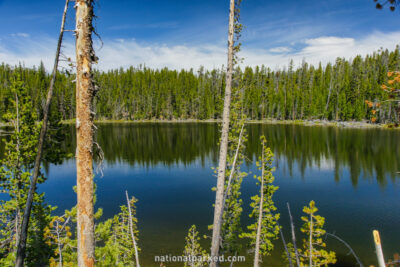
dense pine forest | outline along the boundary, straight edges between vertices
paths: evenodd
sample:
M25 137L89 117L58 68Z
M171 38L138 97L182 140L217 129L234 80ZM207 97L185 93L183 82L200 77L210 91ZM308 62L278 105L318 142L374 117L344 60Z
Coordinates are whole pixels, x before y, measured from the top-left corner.
M398 46L394 51L380 51L364 57L358 56L350 60L339 58L332 64L314 66L304 62L299 66L295 66L292 61L287 68L273 70L264 66L252 68L236 68L234 74L234 83L241 89L246 117L255 120L270 118L282 120L305 120L318 119L348 121L354 120L358 121L371 119L371 114L364 100L379 100L385 97L381 85L387 81L387 71L400 69L400 55ZM94 71L97 93L95 101L97 119L129 120L156 119L166 120L181 119L220 119L222 109L226 74L224 68L211 70L204 69L190 70L151 69L141 66L107 71ZM6 112L10 102L11 93L9 85L14 72L19 72L32 98L33 105L40 117L41 115L50 78L42 63L38 68L27 68L20 65L15 67L3 63L0 67L0 117ZM52 112L58 112L65 120L75 118L75 75L65 70L57 74L55 99L52 105ZM388 105L378 111L378 122L398 121L394 106Z

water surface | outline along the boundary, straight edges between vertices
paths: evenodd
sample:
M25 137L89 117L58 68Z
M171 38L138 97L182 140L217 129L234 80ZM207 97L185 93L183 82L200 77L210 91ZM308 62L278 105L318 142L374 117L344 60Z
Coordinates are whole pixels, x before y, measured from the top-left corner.
M253 160L260 155L259 137L264 133L276 157L276 183L279 187L275 197L287 240L289 236L286 203L290 203L296 226L301 227L301 208L311 200L315 200L322 216L326 217L326 230L334 232L349 243L367 266L375 263L372 229L380 230L384 249L387 257L400 249L400 186L397 173L400 169L400 132L380 129L342 129L330 127L313 127L290 125L275 125L249 124L248 128L249 140L246 145L247 162L243 166L244 170L254 174L258 173ZM179 255L183 252L185 233L192 224L196 224L202 234L211 235L206 226L212 223L213 210L212 205L216 194L210 190L217 183L211 167L217 166L219 129L216 123L138 123L134 124L100 124L96 138L104 152L103 175L97 174L95 179L97 184L97 206L104 209L104 219L117 213L120 205L125 204L125 190L140 200L137 204L140 235L141 258L143 266L160 266L153 262L154 255L166 254ZM38 188L46 194L46 199L50 204L58 206L60 212L75 205L76 197L72 189L76 182L75 161L70 159L57 166L46 166L49 179ZM244 226L250 222L248 217L250 197L258 192L252 174L243 181L242 194L245 209L242 222ZM335 241L327 240L329 247L337 252L340 259L338 266L355 266L344 247ZM281 266L282 245L278 239L273 255L266 259L265 266ZM73 152L76 143L73 126L67 142ZM248 256L248 263L234 266L252 266L252 256ZM211 240L206 240L202 243L208 247ZM166 266L182 266L172 264Z

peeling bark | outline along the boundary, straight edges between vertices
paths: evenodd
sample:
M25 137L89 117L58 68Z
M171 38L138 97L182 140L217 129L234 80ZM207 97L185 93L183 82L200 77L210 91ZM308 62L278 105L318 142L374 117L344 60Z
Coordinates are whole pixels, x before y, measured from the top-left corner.
M93 5L92 0L79 0L75 2L76 14L76 61L77 65L76 74L76 123L77 145L76 155L77 177L77 222L78 244L78 266L94 266L95 259L94 224L94 206L93 157L93 114L92 109L94 94L94 86L92 74L92 62L94 58L94 52L92 44L92 34L93 28L92 24L93 16Z

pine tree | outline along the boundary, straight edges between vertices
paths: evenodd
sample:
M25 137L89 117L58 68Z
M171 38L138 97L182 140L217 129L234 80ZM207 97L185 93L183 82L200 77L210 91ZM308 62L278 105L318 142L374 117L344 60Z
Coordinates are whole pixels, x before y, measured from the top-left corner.
M1 162L0 175L0 191L8 195L8 200L0 200L0 256L0 263L6 265L13 264L15 260L20 231L22 216L26 201L27 194L29 189L30 178L36 154L36 148L41 125L36 123L37 119L36 113L32 107L32 101L25 86L21 80L19 75L16 75L12 81L10 90L13 96L10 100L10 106L8 112L4 115L4 119L12 125L13 131L9 141L5 141L6 145L6 153L4 158ZM45 264L49 250L42 238L41 232L49 219L49 215L52 208L43 202L44 194L34 193L33 204L32 222L28 230L32 236L28 239L28 255L31 264ZM39 178L39 183L44 182L45 178L41 174ZM36 249L32 250L35 245Z
M209 263L204 260L208 257L206 252L201 246L199 242L200 240L199 233L197 230L195 225L192 225L189 230L188 234L186 238L185 237L186 243L183 253L184 259L186 259L184 263L184 267L201 267L209 265L207 264Z
M135 256L135 249L131 238L129 220L129 211L127 206L123 205L122 204L120 213L116 215L112 218L100 223L96 227L96 238L98 243L105 244L102 246L96 246L96 257L98 260L97 266L137 266L137 262ZM136 211L135 203L138 201L133 197L130 201L132 220L132 228L134 233L136 244L138 241L138 236L139 232L137 228L137 218L135 217ZM138 248L139 252L140 248Z
M323 240L323 236L324 236L326 232L323 228L325 222L325 218L319 215L316 215L318 209L315 205L315 201L310 201L309 205L304 207L303 212L307 215L300 218L305 222L301 228L301 231L306 234L307 238L303 240L303 250L301 260L302 266L327 266L336 263L336 256L335 252L325 250L326 245Z
M256 164L262 172L261 176L255 176L259 183L260 187L260 194L253 196L251 206L253 209L250 215L250 217L255 219L255 222L247 227L250 232L244 233L240 237L251 239L250 244L255 255L254 262L254 267L259 266L262 256L268 255L274 249L273 241L278 238L279 230L278 222L280 215L275 213L276 209L274 202L272 198L278 187L273 185L274 179L273 173L274 169L272 166L273 158L273 153L268 146L267 148L265 136L261 136L262 154L259 160Z

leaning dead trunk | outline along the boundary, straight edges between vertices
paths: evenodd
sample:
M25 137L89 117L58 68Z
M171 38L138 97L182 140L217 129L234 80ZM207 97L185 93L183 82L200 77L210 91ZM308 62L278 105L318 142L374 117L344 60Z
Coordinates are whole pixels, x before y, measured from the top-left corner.
M94 195L93 168L93 114L92 107L94 95L94 87L92 75L92 62L95 56L92 44L92 35L93 5L92 0L77 0L75 5L76 11L76 61L77 65L76 70L76 122L77 144L76 155L77 177L77 225L78 247L78 266L94 266L95 259L94 228L94 209L93 205Z
M262 170L260 194L259 213L256 237L254 263L254 267L259 267L259 263L260 257L259 253L260 247L260 241L262 226L263 211L264 193L264 182L265 168L263 165ZM264 152L262 155L262 164L264 164Z
M139 257L138 252L136 241L133 230L133 226L132 213L128 193L126 190L126 196L128 208L129 216L129 224L130 232L132 240L134 247L135 253L136 267L140 267L139 261Z
M39 174L43 150L44 142L47 131L49 113L53 92L56 75L58 67L60 53L63 36L66 17L67 12L68 8L69 0L66 0L62 20L60 33L57 45L57 49L55 59L52 75L45 105L44 112L43 122L41 130L39 137L38 148L32 177L31 182L24 213L18 240L17 241L17 246L16 265L14 266L22 267L24 262L26 245L30 215L34 196L36 188L37 181Z
M217 185L215 205L211 251L211 255L212 259L211 263L211 267L220 266L216 258L219 254L220 240L220 236L222 221L223 204L224 192L225 176L227 156L230 109L232 77L233 67L233 50L234 24L235 0L230 0L229 30L228 37L228 59L227 68L226 83L222 121L222 128L220 144L219 161L217 180Z
M287 203L288 210L291 227L291 230L293 246L296 260L297 267L300 267L300 261L299 254L297 248L296 242L295 229L293 221L293 218L291 212L289 203Z

